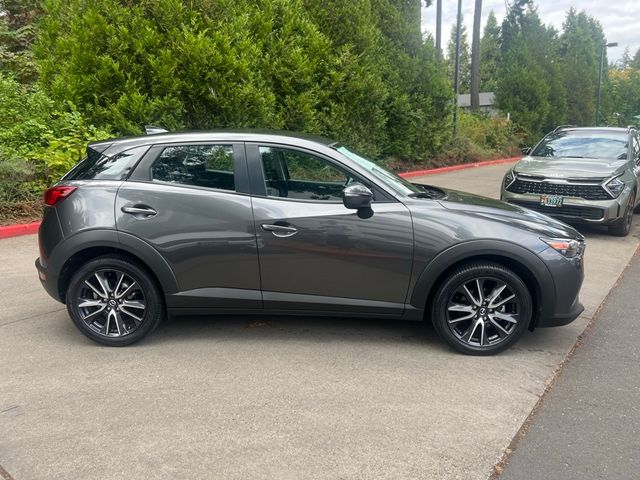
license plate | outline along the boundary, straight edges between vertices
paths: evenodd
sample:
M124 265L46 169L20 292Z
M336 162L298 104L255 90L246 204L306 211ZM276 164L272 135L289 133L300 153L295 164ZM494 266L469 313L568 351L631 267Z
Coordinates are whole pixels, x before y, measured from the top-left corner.
M540 198L540 205L542 206L553 207L558 207L562 206L563 202L563 198L562 196L554 195L541 195Z

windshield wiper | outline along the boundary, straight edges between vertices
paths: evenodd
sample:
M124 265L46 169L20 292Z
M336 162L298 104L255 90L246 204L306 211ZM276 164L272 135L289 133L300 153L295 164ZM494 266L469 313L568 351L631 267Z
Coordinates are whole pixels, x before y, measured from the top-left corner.
M412 198L427 198L431 199L438 198L434 195L426 192L415 192L413 193L409 193L408 196Z

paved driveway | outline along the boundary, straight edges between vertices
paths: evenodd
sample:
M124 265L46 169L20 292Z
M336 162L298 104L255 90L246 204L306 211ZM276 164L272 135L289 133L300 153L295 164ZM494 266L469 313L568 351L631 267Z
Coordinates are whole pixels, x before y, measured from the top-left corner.
M90 342L73 327L62 306L49 298L39 285L33 263L37 253L35 236L0 240L0 465L16 479L165 479L169 478L280 479L390 478L485 479L545 389L545 385L638 248L638 227L625 240L588 230L587 277L583 291L585 315L570 326L527 333L516 347L495 358L464 357L447 349L431 329L412 323L366 320L287 318L216 318L182 319L164 324L151 338L137 345L119 349L100 347ZM505 164L428 177L428 182L495 196Z

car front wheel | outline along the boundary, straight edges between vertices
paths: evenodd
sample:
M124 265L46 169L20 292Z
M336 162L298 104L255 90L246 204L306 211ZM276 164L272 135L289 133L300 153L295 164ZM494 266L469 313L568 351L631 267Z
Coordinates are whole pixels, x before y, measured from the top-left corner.
M432 321L437 332L450 346L463 353L473 355L491 355L507 349L521 337L530 323L532 312L531 296L524 282L511 270L499 264L491 262L473 262L457 268L446 277L437 290L432 305Z
M94 341L109 346L125 346L140 340L156 328L164 316L164 307L160 291L149 273L126 257L118 256L107 256L94 259L81 266L73 276L66 293L67 310L73 322L81 332Z

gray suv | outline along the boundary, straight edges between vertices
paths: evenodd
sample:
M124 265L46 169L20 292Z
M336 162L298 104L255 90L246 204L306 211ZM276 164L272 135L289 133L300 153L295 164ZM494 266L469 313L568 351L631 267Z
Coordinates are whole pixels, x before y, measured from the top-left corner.
M154 330L165 315L222 314L282 314L430 320L447 344L467 354L492 354L511 346L527 329L568 324L584 310L577 297L583 278L584 238L573 228L538 213L488 198L407 182L342 145L323 139L291 134L223 131L206 133L161 134L91 143L86 157L45 194L45 210L39 233L40 256L35 263L45 290L57 300L64 302L75 325L88 337L104 345L121 346L135 342Z
M570 223L587 223L607 226L612 235L625 236L629 233L634 211L640 199L638 192L640 173L640 138L635 128L590 128L558 127L544 138L518 163L504 177L501 196L503 200L545 213Z

